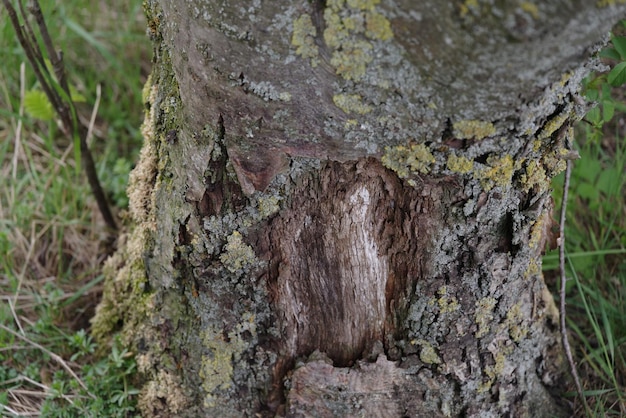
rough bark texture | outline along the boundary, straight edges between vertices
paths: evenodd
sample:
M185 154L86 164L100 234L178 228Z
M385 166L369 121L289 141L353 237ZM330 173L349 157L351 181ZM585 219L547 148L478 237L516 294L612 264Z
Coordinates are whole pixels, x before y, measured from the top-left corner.
M145 144L130 186L132 228L107 266L106 292L93 325L100 337L119 329L137 353L144 384L140 405L144 416L221 416L560 416L569 413L559 399L565 378L555 307L541 276L540 255L551 225L550 178L563 168L573 124L585 110L577 94L582 77L594 66L590 56L625 6L597 8L593 1L416 1L338 0L299 2L147 0L145 4L155 48L154 70L145 91Z

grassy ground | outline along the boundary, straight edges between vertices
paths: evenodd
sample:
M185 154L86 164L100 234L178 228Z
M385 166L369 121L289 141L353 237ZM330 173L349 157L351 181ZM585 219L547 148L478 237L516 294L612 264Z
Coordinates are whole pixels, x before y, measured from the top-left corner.
M88 416L131 416L136 392L131 383L135 365L132 356L114 344L104 357L96 355L98 348L88 335L89 321L100 294L101 280L103 226L83 175L75 173L72 148L53 123L38 121L23 112L24 93L37 87L30 67L20 68L25 60L6 18L0 21L0 182L0 378L0 409L3 415ZM577 140L583 158L575 164L568 213L567 248L569 256L568 317L575 353L592 416L626 416L626 256L626 176L626 117L619 92L613 91L615 114L610 122L602 123L606 108L588 116L594 124L581 123ZM138 129L142 118L141 89L149 68L150 48L145 33L140 0L58 0L42 3L54 39L64 51L72 85L87 99L80 109L82 119L89 120L94 103L98 102L97 85L102 86L92 146L103 183L119 213L127 204L125 193L126 178L141 142ZM544 268L549 279L557 265L555 254L547 254ZM555 180L557 208L562 180ZM570 396L581 416L585 414L574 395Z
M134 359L115 345L103 359L95 355L97 348L86 331L100 294L102 262L105 256L102 246L104 225L98 214L83 173L76 173L71 143L60 133L54 122L37 120L23 111L24 96L38 89L30 65L21 68L25 58L3 11L0 21L0 56L3 62L0 77L0 261L0 403L3 416L23 415L70 416L124 416L134 405L132 382ZM63 51L71 85L87 100L79 106L80 119L89 121L94 103L99 102L92 146L103 185L119 213L127 204L125 190L128 173L141 143L139 128L142 118L141 89L150 65L151 50L145 32L141 0L90 1L86 0L58 0L53 2L41 2L52 37ZM99 85L101 93L99 101L97 95Z

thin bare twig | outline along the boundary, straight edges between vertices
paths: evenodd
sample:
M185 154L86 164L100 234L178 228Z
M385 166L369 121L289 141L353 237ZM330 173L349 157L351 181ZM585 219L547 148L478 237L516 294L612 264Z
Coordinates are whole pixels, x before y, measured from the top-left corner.
M567 203L571 173L572 161L566 159L566 165L564 185L561 208L559 232L559 262L561 286L560 287L560 324L562 341L569 365L571 373L575 383L578 395L583 403L585 410L589 410L583 391L571 350L566 325L566 283L567 279L565 269L565 227Z
M42 71L42 67L45 71L45 66L40 65L40 59L37 57L41 55L37 46L36 41L30 41L30 38L23 28L19 21L16 11L13 7L9 0L2 0L16 34L16 36L25 53L28 60L30 62L36 77L40 84L42 89L50 101L56 111L61 105L58 95L50 86ZM61 120L66 124L67 120ZM63 119L63 115L60 114L61 118Z

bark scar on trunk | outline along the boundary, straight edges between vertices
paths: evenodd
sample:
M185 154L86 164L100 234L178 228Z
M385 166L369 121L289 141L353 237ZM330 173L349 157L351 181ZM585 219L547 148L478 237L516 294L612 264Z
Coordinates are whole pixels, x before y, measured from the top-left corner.
M322 171L303 180L292 194L293 198L279 216L271 221L260 247L269 261L265 278L283 338L277 343L282 357L276 364L274 377L280 381L295 360L318 350L328 356L336 366L350 366L367 355L375 342L382 342L386 351L394 347L395 341L404 337L403 330L398 328L404 316L417 282L430 264L432 236L439 221L443 185L435 183L424 183L416 187L408 187L392 172L375 159L364 159L357 162L341 163L330 161Z

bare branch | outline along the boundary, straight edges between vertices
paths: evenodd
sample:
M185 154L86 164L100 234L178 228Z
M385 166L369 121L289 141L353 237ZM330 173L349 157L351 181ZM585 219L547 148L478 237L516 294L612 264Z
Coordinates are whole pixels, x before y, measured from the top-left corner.
M59 83L65 92L69 95L70 92L65 73L63 61L63 55L61 50L56 51L54 47L41 10L38 0L35 0L30 3L29 10L35 18L45 46L56 76Z

